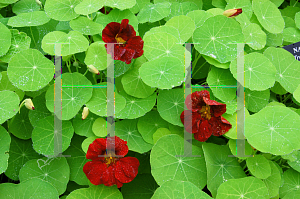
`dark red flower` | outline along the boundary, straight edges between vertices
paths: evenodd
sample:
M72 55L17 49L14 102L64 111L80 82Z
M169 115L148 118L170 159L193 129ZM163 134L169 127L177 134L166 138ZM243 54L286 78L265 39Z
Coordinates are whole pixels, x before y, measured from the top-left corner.
M220 136L226 133L232 126L225 118L220 116L226 112L226 104L223 104L210 99L210 93L205 90L197 91L187 96L185 103L189 110L183 111L180 117L183 124L184 124L184 116L186 113L188 117L187 119L192 121L192 126L186 125L185 126L186 131L194 134L194 138L199 141L204 142L212 135L216 136Z
M140 36L136 36L136 32L132 26L128 24L130 20L126 19L121 20L121 24L116 22L112 22L107 25L102 32L102 40L106 43L118 43L119 44L114 44L114 60L120 60L126 63L126 64L130 64L132 59L135 59L139 57L143 54L143 47L144 43L141 37ZM112 54L112 47L110 47L106 44L105 45L108 54Z
M127 183L132 181L136 176L138 172L139 162L137 158L133 157L124 157L128 152L127 140L126 142L115 135L115 153L118 157L99 157L99 155L104 155L108 152L106 151L107 147L107 138L99 138L94 140L92 144L90 144L85 158L93 160L88 162L84 165L83 170L90 182L95 185L103 184L107 186L111 186L116 184L118 188L122 187L123 183Z

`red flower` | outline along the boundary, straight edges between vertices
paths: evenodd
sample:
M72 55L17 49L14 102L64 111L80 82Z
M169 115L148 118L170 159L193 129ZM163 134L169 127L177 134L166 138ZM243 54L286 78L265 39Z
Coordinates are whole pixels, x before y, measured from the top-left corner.
M114 60L120 60L126 63L126 64L130 64L132 59L135 59L139 57L143 54L143 47L144 43L141 37L140 36L136 36L136 32L132 26L128 24L130 20L126 19L123 19L121 23L113 22L109 23L104 29L102 33L102 40L106 43L117 43L119 44L114 44ZM107 46L107 44L105 44L106 49L108 54L112 54L112 48Z
M84 165L83 170L90 182L95 185L103 184L107 186L111 186L116 184L118 188L122 187L123 183L127 183L132 181L136 176L138 172L139 162L137 158L133 157L123 157L128 153L128 149L127 142L123 140L116 136L115 137L115 154L122 157L99 157L99 155L105 155L107 146L107 138L99 138L94 140L92 144L90 144L85 158L93 160L88 162Z
M215 136L220 136L226 133L232 126L226 119L220 116L226 112L226 104L223 104L210 99L210 95L208 91L203 90L201 91L197 91L187 96L185 103L189 110L183 111L180 117L183 124L184 124L184 113L192 117L187 119L192 121L192 126L185 125L186 131L194 134L194 138L199 141L203 142L207 140L212 134Z

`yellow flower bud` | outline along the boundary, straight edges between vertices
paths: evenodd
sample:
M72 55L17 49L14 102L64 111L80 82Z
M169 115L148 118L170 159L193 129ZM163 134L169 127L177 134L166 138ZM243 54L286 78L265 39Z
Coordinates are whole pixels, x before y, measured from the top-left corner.
M86 117L87 117L89 113L89 109L86 107L83 108L82 116L82 120L86 119Z
M99 75L101 73L92 65L88 65L87 67L89 71L95 74Z
M229 9L223 12L223 15L230 18L233 18L242 13L242 9L240 8L238 9Z
M34 110L35 109L32 101L30 98L28 98L24 100L23 101L20 105L19 108L19 112L20 114L20 109L22 106L24 104L26 108L30 110Z

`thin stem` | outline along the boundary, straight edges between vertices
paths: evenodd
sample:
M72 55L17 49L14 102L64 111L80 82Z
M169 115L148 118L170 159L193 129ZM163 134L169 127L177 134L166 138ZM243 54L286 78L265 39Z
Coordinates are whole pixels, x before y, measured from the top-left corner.
M72 73L70 68L70 64L68 60L66 63L67 63L67 66L69 73Z
M295 6L298 2L300 0L297 0L293 6L294 8Z
M286 98L281 102L283 103L287 101L289 99L291 99L289 98L293 95L291 93L286 96L288 97L284 97Z
M85 76L89 70L87 69L83 75Z

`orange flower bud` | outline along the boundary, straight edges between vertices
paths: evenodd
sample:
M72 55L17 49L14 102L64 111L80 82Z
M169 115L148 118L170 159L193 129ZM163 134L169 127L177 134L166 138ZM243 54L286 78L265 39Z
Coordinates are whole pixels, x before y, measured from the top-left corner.
M99 75L101 73L92 65L88 65L87 67L89 71L95 74Z
M86 117L87 117L89 113L89 109L86 107L83 108L82 116L82 120L86 119Z
M20 114L20 109L22 106L24 104L26 108L30 110L34 110L35 109L32 101L30 98L28 98L24 100L23 101L20 105L19 108L19 112Z
M223 12L223 15L230 18L233 18L242 13L242 9L240 8L238 9L229 9Z

